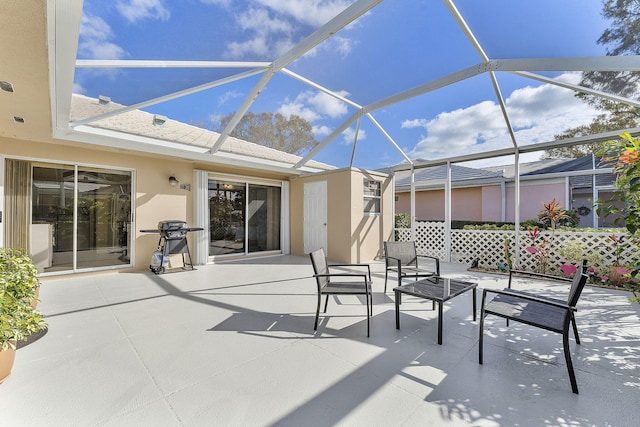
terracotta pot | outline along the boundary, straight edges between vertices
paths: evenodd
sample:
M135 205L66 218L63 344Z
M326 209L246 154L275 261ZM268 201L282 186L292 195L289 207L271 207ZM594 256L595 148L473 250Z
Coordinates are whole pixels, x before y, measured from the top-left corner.
M0 385L8 377L11 372L14 363L15 357L15 350L10 348L7 350L0 350Z

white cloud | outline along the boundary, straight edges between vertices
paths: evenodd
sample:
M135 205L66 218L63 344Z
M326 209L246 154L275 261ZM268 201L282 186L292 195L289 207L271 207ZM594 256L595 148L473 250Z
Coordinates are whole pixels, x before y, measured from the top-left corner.
M120 59L127 55L125 50L111 41L113 34L110 26L101 18L89 15L83 15L81 20L80 33L80 39L78 47L80 56L93 59Z
M279 109L278 112L288 117L293 114L300 116L311 123L324 118L338 118L344 116L348 111L346 104L336 98L322 92L310 91L305 91L298 94L295 100L292 101L286 100ZM347 96L348 92L342 91L336 93L341 96Z
M218 100L218 106L222 106L223 105L230 100L234 99L245 96L242 92L236 91L226 91Z
M307 96L302 96L319 114L333 118L338 118L343 116L348 113L347 105L343 102L336 98L323 92L306 92ZM345 97L349 95L349 93L345 91L337 91L336 94L340 96Z
M164 7L162 0L119 0L116 4L117 9L120 14L131 23L135 23L147 19L152 19L166 21L170 18L170 13L168 9Z
M238 24L243 31L251 33L253 37L241 42L232 42L227 46L226 57L235 58L242 58L250 56L256 56L264 58L274 58L279 56L284 53L292 47L294 43L291 34L293 30L291 23L284 19L272 16L267 9L262 9L252 8L237 15L236 20Z
M354 140L355 136L355 129L351 128L347 128L342 134L344 141L345 144L352 144ZM367 136L365 131L363 129L359 129L357 139L357 141L361 141L366 139Z
M225 57L231 59L239 59L251 57L257 57L265 59L273 59L279 57L294 46L308 31L302 29L309 27L316 28L323 25L350 5L351 1L343 0L256 0L253 7L239 12L235 15L236 22L245 35L244 39L234 41L227 46ZM350 53L355 41L343 36L334 36L309 52L307 56L312 57L316 55L317 49L328 50L344 57ZM200 0L204 2L231 7L231 3L223 0Z
M318 27L324 24L348 7L353 2L344 0L258 0L259 3L281 14L291 16L299 22L312 26Z
M332 131L331 130L328 126L324 125L317 126L316 125L312 126L312 131L318 140L320 137L324 137L329 135Z
M492 101L486 101L465 108L441 113L431 120L422 118L411 120L407 120L402 123L402 128L423 127L426 132L409 154L412 158L440 158L457 154L492 150L511 146L511 140L499 105ZM575 97L574 92L548 83L537 87L526 87L513 91L505 101L510 121L514 129L517 141L521 145L553 140L554 136L568 128L591 122L598 112ZM558 80L576 82L580 75L573 74L564 74Z

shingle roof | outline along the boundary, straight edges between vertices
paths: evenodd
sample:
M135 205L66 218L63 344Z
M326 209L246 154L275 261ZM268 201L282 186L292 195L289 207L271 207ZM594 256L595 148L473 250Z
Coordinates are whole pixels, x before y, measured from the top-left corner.
M483 185L503 181L512 181L515 176L515 165L494 166L481 168L470 168L452 164L452 184L459 187L466 186ZM591 155L575 159L546 159L520 164L519 171L521 176L532 176L586 170L591 170L593 165ZM423 188L430 187L442 187L447 173L446 165L416 169L414 181L417 187ZM410 187L410 171L403 170L396 172L396 189L402 189ZM592 183L592 175L584 176L571 176L571 183L573 187L590 187ZM597 186L604 186L612 185L615 180L615 175L611 174L597 175ZM600 164L599 159L596 159L596 168L611 167L609 165Z
M502 173L481 169L472 168L456 165L451 165L452 182L469 181L483 182L499 180L502 178ZM422 168L416 171L414 179L416 183L425 185L432 184L441 184L447 177L447 165L441 165L432 167ZM401 187L410 185L410 171L400 171L396 173L396 186Z
M134 110L92 122L87 125L92 127L130 134L202 148L211 148L217 140L220 135L219 133L170 119L166 120L163 125L153 125L153 114L138 110ZM229 136L221 146L220 151L261 159L281 162L293 165L300 161L301 157ZM70 120L73 121L95 116L123 108L125 106L112 102L100 104L97 99L74 94L71 102ZM309 161L306 166L324 170L336 169L334 166L314 161Z

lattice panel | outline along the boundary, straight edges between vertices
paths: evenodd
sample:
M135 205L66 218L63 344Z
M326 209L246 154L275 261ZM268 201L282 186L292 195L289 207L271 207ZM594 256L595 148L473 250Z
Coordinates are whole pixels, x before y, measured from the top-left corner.
M471 265L474 259L479 259L479 267L495 269L498 263L506 263L504 251L504 242L507 237L511 240L511 254L514 268L533 270L538 270L538 258L525 249L531 243L527 232L520 233L520 247L516 249L514 231L500 230L452 230L451 239L451 261ZM539 243L543 237L551 243L546 272L559 274L559 266L569 260L563 259L559 252L562 247L570 242L579 242L584 250L583 256L597 261L589 264L592 268L604 270L616 262L615 243L609 236L614 235L604 232L557 232L543 231L537 241ZM416 222L416 243L419 254L435 256L445 259L445 231L444 224L440 222ZM619 261L621 265L630 264L633 260L634 251L632 245L625 244ZM411 229L396 229L396 241L411 241ZM616 237L624 236L618 233Z
M474 259L478 259L480 268L497 268L497 262L505 263L504 248L504 242L507 237L513 241L516 233L511 231L465 230L452 230L452 261L471 264Z

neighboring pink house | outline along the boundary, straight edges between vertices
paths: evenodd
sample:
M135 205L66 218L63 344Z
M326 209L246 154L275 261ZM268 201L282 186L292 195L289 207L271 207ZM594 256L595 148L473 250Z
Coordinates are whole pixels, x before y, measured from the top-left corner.
M609 168L593 167L594 162L591 155L577 159L551 159L521 164L519 169L520 177L520 221L536 218L545 204L554 199L564 208L576 210L580 219L580 226L597 228L613 226L613 218L599 218L595 212L593 200L606 200L612 194L614 177ZM496 167L474 168L452 165L451 220L459 221L515 222L515 169L513 165ZM415 170L415 220L430 220L441 221L445 219L445 181L447 174L447 165L443 165ZM396 213L410 213L410 185L411 179L409 171L398 171L396 175Z

